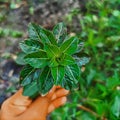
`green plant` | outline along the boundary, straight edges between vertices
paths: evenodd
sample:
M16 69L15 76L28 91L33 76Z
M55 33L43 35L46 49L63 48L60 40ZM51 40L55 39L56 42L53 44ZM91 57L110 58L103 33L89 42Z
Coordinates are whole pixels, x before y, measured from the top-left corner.
M24 89L23 93L25 96L29 96L32 98L36 97L38 94L45 95L53 86L54 85L59 85L66 89L70 90L76 88L79 81L80 75L80 66L86 64L89 60L89 58L85 57L81 57L84 55L80 53L81 51L82 45L77 36L71 36L67 35L67 30L64 23L59 23L54 27L52 32L41 27L33 23L29 25L29 38L26 40L20 43L20 46L23 52L26 54L24 58L26 65L21 72L20 77L20 82Z

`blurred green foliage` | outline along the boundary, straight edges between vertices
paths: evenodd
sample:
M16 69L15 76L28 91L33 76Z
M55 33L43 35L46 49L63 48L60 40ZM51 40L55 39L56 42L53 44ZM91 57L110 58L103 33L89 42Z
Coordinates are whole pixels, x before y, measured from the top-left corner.
M91 56L91 62L87 65L85 66L85 70L81 75L81 82L79 91L73 91L69 97L69 101L64 107L60 108L54 112L53 111L51 119L64 120L120 120L120 10L119 12L120 5L120 1L118 0L111 1L109 0L89 0L85 2L85 6L84 6L86 10L82 11L78 7L78 10L74 9L66 16L67 21L65 21L69 24L74 24L73 22L73 18L76 17L81 16L79 20L81 29L81 31L77 33L80 39L84 41L85 43L85 49L87 53Z
M9 36L14 38L18 38L23 36L23 33L19 31L7 28L1 28L0 26L0 37L5 37Z

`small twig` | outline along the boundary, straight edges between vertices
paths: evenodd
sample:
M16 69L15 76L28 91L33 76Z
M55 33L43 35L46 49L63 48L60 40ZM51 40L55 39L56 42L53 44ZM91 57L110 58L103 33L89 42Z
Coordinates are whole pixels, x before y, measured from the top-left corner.
M88 108L82 105L78 105L78 109L79 108L92 114L96 117L99 118L101 118L101 120L109 120L107 118L103 117L102 117L95 112Z
M95 116L98 117L100 117L97 113L86 107L82 105L78 105L79 108L83 110L91 113Z

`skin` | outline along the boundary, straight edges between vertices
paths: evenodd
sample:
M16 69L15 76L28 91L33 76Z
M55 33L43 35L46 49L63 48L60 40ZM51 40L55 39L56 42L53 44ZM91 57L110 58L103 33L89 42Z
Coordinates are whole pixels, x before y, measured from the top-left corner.
M62 88L58 86L56 87L54 86L47 95L43 97L41 96L34 100L34 101L29 98L30 97L24 96L22 94L23 89L22 88L15 94L4 102L1 108L0 115L0 120L46 120L47 115L57 108L65 104L67 100L66 96L69 92L69 91Z

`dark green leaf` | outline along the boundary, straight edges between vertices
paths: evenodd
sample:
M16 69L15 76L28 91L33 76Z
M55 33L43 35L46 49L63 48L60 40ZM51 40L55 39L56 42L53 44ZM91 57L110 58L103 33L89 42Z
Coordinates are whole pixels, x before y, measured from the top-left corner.
M36 69L28 65L26 65L23 69L20 74L20 78L21 82L20 80L21 86L25 86L31 83L31 82L36 80L37 79L38 79L40 72L40 70L38 69Z
M25 53L21 52L18 54L17 53L17 57L15 61L15 62L20 65L25 65L26 64L24 58L26 55Z
M53 33L55 36L58 42L58 44L61 44L64 40L67 34L67 30L65 24L62 22L58 23L53 29Z
M44 47L43 46L39 41L35 40L37 41L35 41L31 39L27 39L29 40L26 40L20 43L20 47L22 50L24 52L28 54L28 53L35 52Z
M71 37L63 43L60 48L61 51L63 52L71 55L75 53L77 49L78 39L77 37Z
M29 38L34 40L38 40L41 41L41 35L40 37L41 28L39 27L40 26L33 23L31 23L28 28Z
M80 76L80 71L78 66L76 65L78 64L74 64L72 65L71 65L65 67L65 71L66 75L70 78L68 79L74 80L75 83L78 83Z
M25 62L29 64L35 68L42 68L48 65L48 59L46 54L47 53L42 50L40 50L37 52L31 53L25 56Z
M28 96L33 99L37 97L39 94L38 89L39 88L35 86L37 86L37 81L34 81L29 84L25 86L24 86L23 90L23 94L24 96Z
M49 32L51 31L45 29L40 26L33 23L31 25L30 23L29 30L29 37L32 39L38 40L42 42L43 44L47 43L56 44L56 42L55 38L52 33L53 32Z
M53 86L53 81L49 67L44 67L46 68L42 68L44 69L42 70L38 80L38 85L39 93L41 93L43 95L47 93Z
M60 81L60 86L68 90L71 90L78 87L78 84L75 79L70 79L66 74L65 76L61 82Z
M73 57L67 54L65 54L63 55L63 59L61 58L61 62L60 65L67 66L67 65L76 64L76 63ZM62 57L62 56L61 57Z
M51 70L54 81L54 84L58 85L63 79L65 74L65 70L63 66L59 66L55 67L52 67Z
M30 81L34 80L32 78L34 77L32 77L35 70L36 69L30 66L31 65L26 65L22 70L20 73L20 82L22 86L24 86L30 83L32 82Z
M57 46L50 44L45 44L45 49L49 58L58 57L59 57L61 53L59 48Z

